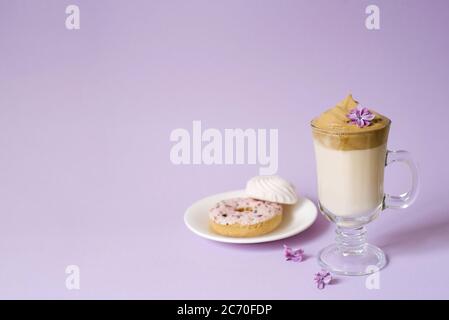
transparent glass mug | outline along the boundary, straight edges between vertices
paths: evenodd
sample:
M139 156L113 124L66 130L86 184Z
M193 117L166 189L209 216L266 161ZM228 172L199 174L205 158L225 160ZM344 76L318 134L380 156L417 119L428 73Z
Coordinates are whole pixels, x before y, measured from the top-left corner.
M386 148L389 126L380 131L341 133L326 131L312 125L317 170L319 209L326 217L337 225L335 243L321 250L318 257L319 264L325 269L337 274L350 275L366 275L377 271L384 267L387 262L386 257L382 250L375 246L366 243L366 232L365 225L377 218L380 212L388 208L397 209L406 208L414 202L418 192L418 170L410 155L407 151L390 151ZM410 190L404 194L396 195L384 194L384 167L396 162L405 163L411 171L412 183Z

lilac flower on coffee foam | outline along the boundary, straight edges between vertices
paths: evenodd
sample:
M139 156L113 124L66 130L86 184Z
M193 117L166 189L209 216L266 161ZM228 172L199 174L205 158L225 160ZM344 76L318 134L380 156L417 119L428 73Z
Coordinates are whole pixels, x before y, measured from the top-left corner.
M370 125L375 116L368 108L358 105L357 107L351 110L347 116L350 120L352 124L356 124L358 127L362 128Z
M287 261L301 262L304 258L304 252L302 249L298 249L294 250L286 245L284 245L284 255Z
M324 289L327 284L330 284L331 280L332 282L332 278L331 273L325 270L321 270L320 272L316 273L314 277L314 281L316 282L318 290L319 289Z

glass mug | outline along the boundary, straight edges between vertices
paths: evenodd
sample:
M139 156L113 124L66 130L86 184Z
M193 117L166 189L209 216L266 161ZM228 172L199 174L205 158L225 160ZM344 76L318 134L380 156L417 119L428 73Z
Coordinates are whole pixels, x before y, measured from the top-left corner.
M418 170L410 155L407 151L390 151L386 148L389 129L389 125L383 132L361 132L339 133L324 130L316 127L312 124L317 172L318 195L320 211L331 221L337 225L336 234L336 242L321 250L318 257L319 264L323 268L337 274L348 275L366 275L382 269L387 263L386 257L382 250L375 246L366 243L366 232L365 225L376 219L380 212L388 208L397 209L406 208L414 202L418 192ZM383 188L384 182L384 167L396 162L401 162L407 164L411 172L412 184L409 191L400 195L394 195L384 194Z

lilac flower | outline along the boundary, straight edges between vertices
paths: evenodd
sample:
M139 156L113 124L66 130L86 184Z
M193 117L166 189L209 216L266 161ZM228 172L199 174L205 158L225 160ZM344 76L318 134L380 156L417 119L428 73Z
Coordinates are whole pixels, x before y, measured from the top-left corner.
M301 262L304 258L304 251L301 249L294 250L286 245L284 245L284 255L287 261Z
M351 121L352 124L356 124L358 127L362 128L370 125L372 120L376 117L375 116L374 114L370 112L368 108L358 105L357 107L351 110L347 116Z
M321 271L315 274L314 280L317 284L317 288L321 290L322 288L323 290L328 283L329 285L332 280L332 278L331 273L325 270L321 270Z

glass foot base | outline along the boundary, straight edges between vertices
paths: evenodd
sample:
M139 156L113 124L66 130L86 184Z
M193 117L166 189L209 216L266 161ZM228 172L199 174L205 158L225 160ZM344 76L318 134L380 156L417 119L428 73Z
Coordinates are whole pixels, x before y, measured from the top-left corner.
M361 251L347 253L340 249L341 247L336 244L333 244L321 250L318 257L318 261L321 267L335 274L346 275L367 275L378 271L387 265L387 260L385 255L382 250L375 246L366 243Z

